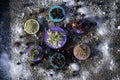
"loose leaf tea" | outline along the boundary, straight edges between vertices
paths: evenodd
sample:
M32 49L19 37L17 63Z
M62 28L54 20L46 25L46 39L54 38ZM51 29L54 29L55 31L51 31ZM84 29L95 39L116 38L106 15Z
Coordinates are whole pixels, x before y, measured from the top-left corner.
M71 27L78 30L82 33L84 33L87 27L86 23L81 20L77 20L79 21L72 22L71 26L73 26Z
M38 57L39 53L39 51L37 49L33 49L30 51L31 53L30 59L33 60Z
M90 55L90 48L85 44L80 44L76 46L75 45L74 52L74 56L79 59L82 60L87 59Z
M56 31L50 31L52 30L48 31L49 38L47 40L48 43L56 47L57 48L59 46L61 46L62 41L65 35L64 34L64 33Z
M64 66L65 62L65 58L62 54L58 53L57 53L53 55L51 59L51 63L53 67L58 68L62 68Z
M82 57L87 56L87 52L86 48L80 45L78 48L77 54L82 56L84 56Z
M29 34L34 34L38 32L39 28L39 24L36 20L32 19L30 19L25 22L24 30Z

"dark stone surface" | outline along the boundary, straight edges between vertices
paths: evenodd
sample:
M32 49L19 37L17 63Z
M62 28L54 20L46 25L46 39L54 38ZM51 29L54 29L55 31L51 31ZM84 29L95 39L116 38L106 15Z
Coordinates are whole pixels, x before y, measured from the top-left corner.
M4 62L6 61L4 60L8 61L5 59L8 58L4 55L6 54L10 56L10 52L8 51L10 51L10 47L9 47L11 43L10 36L11 36L10 33L11 33L10 30L10 22L9 7L9 2L11 1L7 0L0 0L0 35L1 39L0 44L0 80L12 80L10 79L10 75L9 71L10 67L6 67L10 65L9 64ZM2 56L3 55L5 56Z

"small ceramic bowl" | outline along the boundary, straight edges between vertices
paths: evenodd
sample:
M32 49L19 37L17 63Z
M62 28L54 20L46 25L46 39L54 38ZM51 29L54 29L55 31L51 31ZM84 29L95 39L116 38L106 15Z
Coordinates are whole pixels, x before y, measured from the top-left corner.
M52 6L50 9L48 15L49 13L49 17L51 21L56 22L62 22L60 21L64 20L65 16L65 12L63 8L59 6Z
M50 59L51 66L56 69L59 69L64 67L66 62L65 63L65 58L63 54L59 53L57 53L53 54L52 57L51 55L49 59Z
M45 42L47 44L47 46L54 49L57 49L60 48L64 46L67 40L67 35L66 35L66 32L61 28L57 26L55 26L48 29L47 32L45 33L44 40L45 40ZM55 35L56 33L59 33L58 36ZM59 35L61 36L62 35L62 37L59 39ZM51 37L52 36L52 34L54 35L54 37ZM55 34L53 34L53 31ZM52 32L52 34L50 34ZM56 40L56 41L55 41Z
M42 50L41 46L37 45L37 46L32 45L28 47L30 48L27 49L27 54L30 60L31 61L36 62L40 61L43 57L44 56L43 49Z
M83 19L78 21L72 22L71 26L72 26L74 32L78 34L82 34L86 32L88 28L87 24L86 26L86 21L87 20ZM79 29L79 27L80 27L80 28Z
M26 21L24 25L24 31L29 34L34 34L38 32L40 27L40 26L37 20L33 19L30 19Z
M80 60L85 60L90 56L91 52L91 51L88 45L84 44L79 44L75 46L73 52L75 57Z

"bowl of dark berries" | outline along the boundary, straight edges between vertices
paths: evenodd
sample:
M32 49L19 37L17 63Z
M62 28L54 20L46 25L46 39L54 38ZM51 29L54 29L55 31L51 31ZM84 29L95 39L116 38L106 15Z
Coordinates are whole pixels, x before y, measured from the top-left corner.
M65 16L65 12L63 8L60 6L52 6L49 11L49 17L51 21L56 22L62 22L60 21L64 20Z
M67 40L67 36L65 31L61 28L58 26L53 26L55 27L50 27L46 32L44 38L45 42L47 45L49 47L53 49L57 49L63 47L65 44Z
M88 29L87 22L86 24L87 20L85 19L80 19L82 20L77 20L71 23L71 27L72 27L74 32L78 34L82 34L86 32Z
M50 57L50 62L52 67L56 69L59 69L64 67L66 62L64 61L66 61L64 55L61 53L56 53L51 56Z
M28 47L30 48L27 49L27 54L30 60L30 61L35 62L36 62L40 61L43 57L44 53L43 52L43 48L42 50L41 46L37 45L38 46L32 45Z
M80 60L85 60L90 56L91 52L91 51L88 45L83 43L79 44L77 44L74 48L73 52L75 57Z

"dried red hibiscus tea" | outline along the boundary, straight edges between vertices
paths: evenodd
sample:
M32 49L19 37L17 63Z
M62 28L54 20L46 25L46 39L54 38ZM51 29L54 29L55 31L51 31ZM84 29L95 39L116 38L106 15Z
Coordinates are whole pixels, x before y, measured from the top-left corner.
M51 63L53 67L59 69L57 68L62 68L65 64L65 58L62 54L58 53L57 53L52 56L51 57Z
M87 21L84 19L80 20L78 20L71 23L71 25L73 29L73 31L79 34L82 34L87 31L88 28Z
M55 19L62 19L64 16L62 12L62 9L56 8L54 9L50 12L52 17Z

